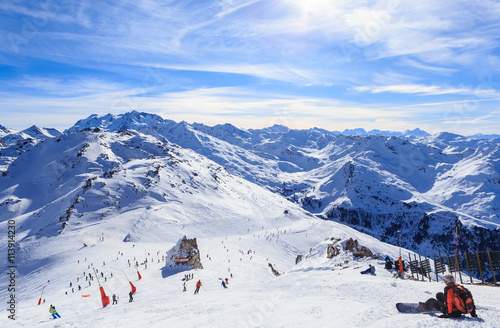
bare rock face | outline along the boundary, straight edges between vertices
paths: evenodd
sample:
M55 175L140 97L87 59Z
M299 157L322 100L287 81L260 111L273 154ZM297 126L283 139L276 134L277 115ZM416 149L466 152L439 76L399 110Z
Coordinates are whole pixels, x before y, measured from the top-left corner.
M327 253L327 258L331 259L332 258L340 254L340 250L342 250L334 244L332 244L328 246Z
M165 267L172 269L183 269L187 270L192 269L203 269L203 266L201 262L199 249L197 243L196 238L189 239L184 235L172 249L168 251L167 256L166 263Z
M329 245L327 251L327 257L332 258L340 254L341 250L352 252L353 256L361 258L365 257L369 257L376 258L376 257L370 249L364 246L359 245L358 241L350 238L339 243L337 243L341 240L335 240L334 244Z
M374 257L374 255L371 250L364 246L362 246L360 250L356 252L353 252L353 256L362 258L365 257Z
M304 255L299 255L301 254L297 255L295 262L295 264L297 264L302 260L303 256Z
M273 267L271 263L268 263L268 265L270 268L272 272L276 277L280 276L280 273Z
M351 238L345 242L345 250L352 251L350 252L358 251L358 241Z

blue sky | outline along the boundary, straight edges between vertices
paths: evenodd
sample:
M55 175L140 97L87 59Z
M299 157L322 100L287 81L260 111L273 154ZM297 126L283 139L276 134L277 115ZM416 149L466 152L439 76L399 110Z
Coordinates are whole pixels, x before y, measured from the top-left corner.
M211 125L229 123L244 128L257 128L278 124L296 128L320 127L330 131L357 128L402 131L419 127L431 133L446 131L467 135L477 133L500 133L500 3L496 1L406 1L400 0L378 1L276 0L168 1L80 1L60 0L20 1L0 2L0 125L20 130L35 125L63 130L91 114L117 114L135 110L159 114L163 118Z

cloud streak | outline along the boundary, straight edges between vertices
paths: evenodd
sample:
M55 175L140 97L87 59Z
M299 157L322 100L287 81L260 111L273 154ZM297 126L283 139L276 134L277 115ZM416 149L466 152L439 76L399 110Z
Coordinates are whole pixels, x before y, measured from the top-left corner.
M473 89L469 88L454 88L438 86L431 86L416 84L401 84L399 85L371 86L360 86L352 88L359 92L382 93L386 92L393 93L407 94L428 95L471 95L479 97L496 98L500 97L500 93L492 89L487 89L477 88Z

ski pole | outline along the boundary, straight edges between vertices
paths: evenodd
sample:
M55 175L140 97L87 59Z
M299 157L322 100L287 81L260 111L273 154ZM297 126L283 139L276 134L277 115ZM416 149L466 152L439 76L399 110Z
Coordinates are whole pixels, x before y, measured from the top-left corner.
M129 278L127 276L123 270L121 270L124 274L128 281L130 282Z
M96 272L95 268L93 268L95 276L98 282L99 288L101 286L99 281L98 276Z
M456 226L455 233L456 233L455 236L455 282L456 280L456 274L458 269L457 268L458 261L457 254L458 235L458 226Z

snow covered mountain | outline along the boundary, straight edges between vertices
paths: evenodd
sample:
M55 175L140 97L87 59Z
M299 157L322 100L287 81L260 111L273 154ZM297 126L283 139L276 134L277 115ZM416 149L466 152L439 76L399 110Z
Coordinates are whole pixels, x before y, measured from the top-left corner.
M9 145L14 145L16 148L20 145L25 145L28 143L36 142L42 139L49 138L57 136L61 134L58 130L51 128L40 128L34 125L24 130L19 132L11 129L6 128L0 125L0 146L6 147Z
M448 232L456 226L460 227L460 251L474 251L488 247L496 248L500 237L500 143L497 139L476 139L449 133L430 135L418 129L398 134L401 136L366 135L359 129L348 135L318 129L296 130L277 125L268 128L243 130L229 124L211 126L166 120L157 115L135 111L120 115L91 116L79 121L61 136L65 137L83 130L140 133L158 140L162 144L175 144L185 149L189 149L221 165L230 173L284 196L318 217L342 222L384 241L397 244L400 230L404 236L403 245L423 254L452 251ZM4 174L9 175L10 165L25 150L36 145L39 139L29 138L2 150L0 158ZM29 129L35 136L39 129L33 127ZM68 175L75 175L70 168ZM160 154L143 156L163 156Z
M35 125L32 126L22 131L25 134L32 138L46 138L55 137L61 134L58 130L51 128L40 128Z
M54 327L47 310L49 304L55 304L62 317L56 324L71 327L119 326L232 327L301 327L335 325L346 327L408 325L409 316L413 326L451 327L436 316L399 315L394 308L395 301L422 301L430 296L428 290L439 291L442 285L392 278L392 273L382 269L384 256L397 257L400 250L394 243L395 229L403 231L403 255L448 248L453 242L449 222L461 222L460 233L473 235L469 245L461 241L461 248L498 245L498 199L498 143L447 134L418 138L412 141L396 137L334 135L318 129L299 131L280 126L256 130L243 130L228 124L211 127L198 124L176 123L151 114L133 112L122 115L93 116L56 137L27 139L0 150L5 161L0 178L0 230L15 225L17 301L18 323L2 318L2 327ZM183 235L197 239L204 269L164 274L164 257ZM500 297L487 287L471 285L482 319L468 321L469 325L478 326L500 320ZM327 250L351 238L369 248L376 256L361 259L345 249L335 258L326 258ZM84 278L95 269L101 274L99 283L109 295L120 296L119 304L102 308L99 287ZM370 264L377 266L377 276L363 276L358 273ZM125 302L130 288L127 279L139 288L132 303ZM1 300L9 298L7 278L0 281ZM187 272L196 278L186 282L189 293L184 293L181 279ZM193 296L194 283L200 278L204 285L199 295ZM221 288L219 278L230 277L228 290ZM47 304L36 306L43 287ZM0 253L8 254L9 243L1 242ZM135 262L143 278L138 281L134 266Z
M401 136L365 135L362 130L349 131L351 135L332 133L320 129L294 130L281 126L258 129L243 130L228 124L211 127L201 124L176 123L154 115L134 111L123 115L92 116L79 122L68 131L75 131L85 128L96 128L113 131L134 130L168 140L184 148L190 149L224 166L229 172L283 195L319 217L343 222L385 241L396 244L399 229L404 235L403 245L423 253L451 251L448 232L456 226L461 228L459 248L463 251L474 251L479 248L496 247L500 236L500 143L496 140L470 138L448 133L430 135L418 129L398 134Z
M0 138L2 138L7 135L9 134L16 133L16 131L8 128L1 125L0 126Z

